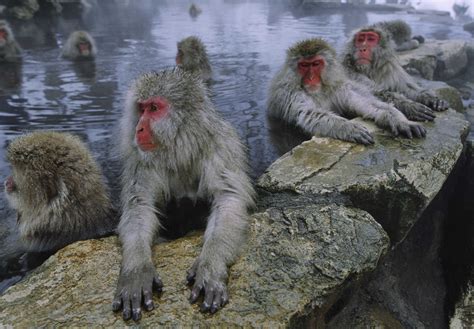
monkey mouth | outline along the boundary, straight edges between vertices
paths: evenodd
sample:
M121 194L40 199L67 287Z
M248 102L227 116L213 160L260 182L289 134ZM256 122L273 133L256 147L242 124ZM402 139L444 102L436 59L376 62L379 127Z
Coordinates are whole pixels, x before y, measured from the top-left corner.
M371 60L370 60L366 58L360 58L356 60L356 64L361 65L367 65L371 64Z
M138 146L142 151L147 152L155 150L158 146L158 144L154 143L140 143L142 144L138 144Z

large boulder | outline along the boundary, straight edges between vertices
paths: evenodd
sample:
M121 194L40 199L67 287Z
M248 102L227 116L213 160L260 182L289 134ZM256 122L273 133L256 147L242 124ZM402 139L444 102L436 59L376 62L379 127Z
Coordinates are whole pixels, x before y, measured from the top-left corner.
M448 80L462 73L467 67L469 62L468 51L470 46L468 42L464 40L451 40L447 41L431 40L427 40L416 49L399 53L400 61L403 67L409 71L416 71L424 78L430 80Z
M438 113L434 123L426 123L427 137L423 139L394 138L391 134L373 127L376 144L368 147L326 138L315 138L303 143L273 163L260 179L258 184L262 189L275 193L287 191L298 194L318 196L333 195L341 195L349 198L353 205L367 211L379 221L390 236L392 243L398 243L402 240L427 206L438 192L460 156L469 125L461 114L449 110L443 113Z
M141 324L151 327L169 326L174 327L265 327L312 326L322 323L325 314L346 286L365 273L374 269L388 246L388 238L383 230L370 215L361 210L330 204L324 205L309 204L284 209L270 208L266 212L253 215L251 219L251 234L245 251L230 271L229 286L230 304L213 316L200 313L197 305L189 305L188 298L190 291L185 284L185 274L200 251L201 233L167 243L160 244L154 247L154 262L163 280L165 287L161 297L156 299L157 309L143 316ZM112 313L111 304L120 268L120 248L116 237L79 242L64 248L33 272L22 282L8 289L0 298L0 327L32 327L55 326L81 327L100 326L124 326L120 313Z

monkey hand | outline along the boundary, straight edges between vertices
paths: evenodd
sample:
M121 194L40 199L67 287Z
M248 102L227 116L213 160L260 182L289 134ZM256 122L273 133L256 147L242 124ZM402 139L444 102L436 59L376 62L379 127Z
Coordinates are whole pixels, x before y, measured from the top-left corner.
M440 99L437 97L427 92L422 92L418 97L417 101L427 106L433 110L438 112L447 110L449 108L449 104L447 101Z
M216 268L215 264L211 264L210 262L204 262L198 258L188 272L186 277L188 284L192 286L191 294L189 299L191 303L195 303L200 295L201 291L204 291L204 300L201 306L201 312L207 312L214 313L228 302L228 295L226 286L227 272L225 263L220 270Z
M368 130L363 125L353 122L349 121L345 123L348 125L344 127L346 134L346 136L340 139L346 140L352 142L368 145L374 144L374 140L372 136Z
M428 107L420 103L415 102L411 102L408 104L404 104L403 108L400 108L400 110L409 120L416 121L433 121L436 116L434 112Z
M134 321L139 321L141 317L141 310L142 300L145 310L150 311L154 309L153 296L153 291L161 293L163 285L161 280L152 264L146 264L127 272L121 272L112 306L113 311L116 312L122 309L123 319L127 320L132 317Z
M403 120L405 121L393 122L391 125L391 129L393 134L397 136L402 135L410 139L414 137L421 138L426 136L426 130L421 124L413 122L407 120Z

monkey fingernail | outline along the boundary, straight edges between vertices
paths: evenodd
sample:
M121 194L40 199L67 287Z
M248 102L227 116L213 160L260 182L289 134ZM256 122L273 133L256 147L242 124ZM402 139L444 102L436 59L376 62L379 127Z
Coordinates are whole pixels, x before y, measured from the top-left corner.
M145 301L144 305L146 310L149 311L153 310L154 308L154 304L152 300L147 300L149 301Z
M125 320L129 320L131 317L131 312L128 308L127 310L124 310L123 313L123 319Z
M112 309L115 313L116 312L120 310L122 305L121 300L119 301L115 300L117 301L113 301L112 305Z
M134 321L139 321L141 318L141 309L139 308L135 309L133 309L133 313L132 317Z
M209 310L210 309L210 305L206 302L203 302L201 306L201 312L205 312Z
M219 307L216 302L214 302L211 307L210 310L210 311L212 314L216 313L219 308Z

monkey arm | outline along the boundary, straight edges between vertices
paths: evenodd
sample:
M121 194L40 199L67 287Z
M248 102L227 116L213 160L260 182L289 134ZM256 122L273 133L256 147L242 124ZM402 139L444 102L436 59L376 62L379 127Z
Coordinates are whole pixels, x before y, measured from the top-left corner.
M217 153L214 161L205 165L206 173L202 180L213 196L211 212L204 236L204 242L201 253L188 272L187 279L189 283L193 285L190 297L190 302L195 303L202 289L206 292L200 310L214 313L228 302L228 296L226 285L228 274L227 267L234 261L247 237L248 225L248 219L247 208L253 204L253 189L247 175L239 169L235 170L235 166L231 164L231 158L224 162ZM234 161L239 162L238 156Z
M123 317L126 321L132 316L135 321L140 320L142 300L146 311L153 310L152 290L161 291L162 283L152 262L151 246L159 224L157 217L157 212L154 206L159 194L156 188L150 184L152 174L143 168L138 167L133 170L124 170L124 185L122 195L123 211L118 229L119 236L122 244L122 265L116 292L112 306L114 311L123 310Z
M383 101L394 105L394 107L404 114L409 120L418 121L433 121L436 116L432 110L428 107L420 103L411 100L407 98L403 95L398 93L385 90L383 91L379 91L375 93L378 98Z

